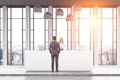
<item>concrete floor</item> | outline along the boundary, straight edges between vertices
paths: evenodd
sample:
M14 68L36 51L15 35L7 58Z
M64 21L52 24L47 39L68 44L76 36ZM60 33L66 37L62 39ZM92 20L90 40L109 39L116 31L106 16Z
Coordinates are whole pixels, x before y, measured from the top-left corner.
M0 76L0 80L120 80L120 77L118 76Z
M0 71L0 80L120 80L120 68L96 68L90 72L80 71L65 71L55 72L48 71L44 72L46 71L41 72L43 71L33 72L28 72L24 71L24 67L23 69L18 68L16 69L12 67L11 69L7 69L7 72L5 69L1 68Z

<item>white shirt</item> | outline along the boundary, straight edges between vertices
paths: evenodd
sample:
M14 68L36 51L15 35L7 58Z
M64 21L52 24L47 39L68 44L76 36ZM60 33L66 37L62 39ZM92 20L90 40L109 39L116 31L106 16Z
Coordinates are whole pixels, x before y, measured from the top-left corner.
M60 49L63 50L64 50L64 44L62 43L60 43Z

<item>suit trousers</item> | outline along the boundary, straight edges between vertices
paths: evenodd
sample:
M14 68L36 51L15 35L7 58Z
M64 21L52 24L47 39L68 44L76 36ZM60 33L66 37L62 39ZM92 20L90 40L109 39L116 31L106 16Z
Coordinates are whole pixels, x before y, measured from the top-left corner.
M58 71L58 59L59 55L58 54L54 55L52 53L51 57L52 61L51 59L52 63L52 65L51 66L53 72L54 70L54 63L56 67L56 71Z

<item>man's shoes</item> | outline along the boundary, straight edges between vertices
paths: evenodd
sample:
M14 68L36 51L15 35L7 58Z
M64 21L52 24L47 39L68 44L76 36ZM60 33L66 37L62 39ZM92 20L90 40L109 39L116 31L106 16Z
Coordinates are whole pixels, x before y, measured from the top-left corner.
M59 70L56 70L56 72L59 72Z
M51 71L54 72L54 70Z

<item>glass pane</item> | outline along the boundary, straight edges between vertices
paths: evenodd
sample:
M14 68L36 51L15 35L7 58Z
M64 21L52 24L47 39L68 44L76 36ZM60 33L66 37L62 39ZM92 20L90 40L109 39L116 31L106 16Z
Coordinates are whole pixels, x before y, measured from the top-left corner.
M23 51L27 50L26 49L26 42L24 42L23 45Z
M90 49L90 20L88 19L81 19L80 22L81 22L80 27L80 33L79 34L80 38L79 36L80 40L79 38L80 42L80 45L84 46L84 48Z
M34 50L34 46L33 42L30 42L30 49L33 50Z
M46 31L46 42L48 42L48 31Z
M114 54L118 54L116 52L117 50L116 49L117 45L116 47L116 42L114 42L114 47L113 45L114 49L113 47L114 53Z
M10 28L11 26L11 19L8 19L8 30L12 29Z
M67 49L66 45L67 47L67 26L66 19L58 19L57 22L57 40L58 42L61 37L63 38L64 48L65 49ZM60 24L62 25L59 25Z
M90 8L82 8L81 12L80 13L80 18L90 18Z
M95 41L93 39L93 31L91 31L91 42Z
M77 50L79 46L78 39L79 39L78 35L78 31L76 31L76 48Z
M3 31L0 31L0 41L3 42Z
M22 18L22 8L12 8L12 18Z
M68 31L68 41L71 41L71 31Z
M53 18L56 18L56 12L57 8L53 8Z
M26 30L26 19L23 19L23 30Z
M114 31L114 41L116 41L116 31Z
M0 22L1 30L3 30L3 19L1 19L1 24Z
M33 13L33 8L30 8L30 14L31 12L30 18L34 19L33 18L34 12Z
M17 52L20 52L21 54L22 50L22 20L20 19L13 19L12 22L12 51L15 52L13 51ZM16 33L17 30L17 35ZM19 39L18 37L19 35ZM18 26L18 24L19 24L19 25Z
M56 19L53 19L53 30L56 30L56 21L57 23Z
M102 64L100 60L100 62L100 64L108 65L112 65L116 64L116 55L114 55L112 54L116 52L113 51L116 51L116 19L115 20L116 16L116 8L100 8L98 14L99 12L99 18L101 18L100 16L102 15L102 19L100 20L99 21L98 36L98 40L99 42L98 47L100 50L102 46L102 53L102 54L100 59L101 61L102 59ZM102 37L100 34L102 31ZM100 40L101 38L102 40L102 41ZM101 36L102 38L99 37ZM101 51L99 51L100 52L101 54ZM115 49L113 49L114 47ZM102 11L102 14L101 13ZM102 42L102 45L101 44Z
M12 38L11 36L12 40L12 57L11 55L12 64L23 64L21 63L22 61L21 57L22 53L22 19L12 19ZM17 35L16 33L17 30ZM19 35L19 39L18 37ZM19 25L18 26L18 24L19 24Z
M11 8L8 8L8 18L12 17L11 16Z
M40 45L44 46L44 35L45 37L44 32L44 20L42 19L34 19L35 22L34 23L35 27L34 25L34 39L35 47L34 45L35 49L38 49Z
M72 30L71 29L72 24L68 22L67 24L68 26L68 30Z
M45 24L46 30L48 30L48 21L46 19Z
M99 66L100 64L101 66L101 57L102 59L101 54L98 54L98 59L97 57L98 61L97 60Z
M23 31L23 41L26 42L26 31Z
M78 31L76 31L76 40L78 43Z
M78 30L78 25L79 25L78 21L80 20L76 19L76 30Z
M101 54L101 43L98 43L98 53Z
M114 18L116 18L116 8L113 8L114 12Z
M76 44L76 49L78 49L79 45L77 41Z
M49 48L49 46L47 42L46 44L46 50L50 49Z
M113 55L114 59L113 64L116 65L117 65L117 55Z
M53 31L53 36L56 36L56 31Z
M8 31L8 42L12 41L11 40L11 31Z
M67 8L67 14L71 14L71 8Z
M101 19L102 13L101 15L102 9L100 8L98 8L98 18Z
M23 18L26 18L26 8L23 8Z
M106 52L106 51L102 53L102 64L109 64L109 52Z
M102 26L101 28L101 19L98 19L98 30L101 30Z
M91 50L93 53L93 43L91 43ZM94 55L94 57L95 57L95 56Z
M113 25L115 30L116 30L116 26L117 28L116 23L116 19L114 19L114 25Z
M30 31L30 41L33 42L33 41L34 37L33 39L34 35L34 32L32 31Z
M102 8L102 18L112 18L112 8Z
M111 19L109 20L109 19L104 19L102 20L102 50L104 52L104 51L110 51L112 49L112 20ZM109 24L106 24L106 23L109 23ZM111 23L111 24L110 23ZM106 33L107 33L107 34ZM107 38L106 38L107 37Z
M101 31L98 31L98 42L102 42L101 39Z
M64 14L62 17L63 18L67 19L66 18L67 14L67 8L60 8L63 10Z
M68 45L68 50L71 50L71 42L69 42Z
M10 65L11 65L13 61L12 56L13 53L11 51L11 43L8 43L8 51L7 56L8 54L7 58L8 58L7 64Z
M2 15L0 15L3 20L3 8L0 8L0 14Z

